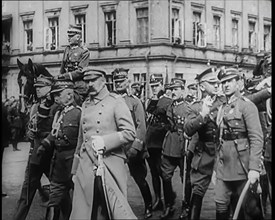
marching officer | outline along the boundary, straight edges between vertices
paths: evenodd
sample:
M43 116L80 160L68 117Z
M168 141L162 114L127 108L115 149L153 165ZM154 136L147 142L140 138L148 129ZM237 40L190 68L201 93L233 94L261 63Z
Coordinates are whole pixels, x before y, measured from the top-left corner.
M171 104L173 100L169 97L165 95L162 89L163 85L163 80L162 75L153 74L150 79L150 85L152 89L153 93L153 97L148 100L148 104L146 110L148 115L147 122L147 127L145 143L149 153L149 158L147 158L148 165L149 165L152 177L152 183L154 191L155 199L152 208L154 210L163 210L163 204L161 198L161 180L162 182L161 173L161 167L160 169L161 162L161 158L162 146L165 135L167 132L170 125L166 115L167 107Z
M185 83L185 80L176 78L173 78L169 87L172 91L172 97L173 101L171 105L167 109L167 117L170 122L170 128L165 137L163 142L162 149L161 168L163 183L164 196L165 204L165 208L160 218L165 219L173 214L174 211L173 206L175 202L176 195L172 187L172 178L175 170L179 165L180 169L180 175L183 179L183 172L184 166L183 161L185 141L183 126L185 121L186 116L187 104L184 100L183 95Z
M84 71L84 76L83 80L87 83L89 90L89 97L82 103L82 113L80 121L79 135L73 163L72 172L74 179L73 207L70 219L90 219L92 215L92 219L109 219L108 215L108 211L104 205L97 201L95 192L100 191L99 186L94 183L93 168L96 164L96 159L91 159L93 155L103 154L103 159L104 165L113 178L118 187L118 191L107 191L107 197L110 193L113 201L116 197L116 193L120 193L125 204L129 205L127 201L127 179L125 162L126 156L123 149L125 145L127 145L135 140L136 133L130 111L123 98L119 95L108 91L106 84L106 73L102 69L86 68ZM124 209L122 203L112 208L116 211L129 217L131 210Z
M24 180L22 188L21 193L14 216L14 220L24 220L27 216L37 189L42 192L41 196L45 199L46 195L41 189L41 185L40 181L43 173L49 178L50 164L53 152L52 148L47 149L42 157L37 156L37 150L39 147L42 140L50 133L53 117L58 108L58 104L54 103L53 102L50 96L50 92L52 84L52 78L45 77L41 75L37 79L34 85L38 99L37 103L33 104L30 111L30 119L28 123L27 131L27 135L31 143L27 167L26 168Z
M257 108L251 101L240 94L240 73L234 68L229 68L220 72L218 76L222 84L223 91L226 97L226 101L219 109L217 117L217 123L219 127L220 144L217 150L217 158L215 167L216 171L215 197L216 207L216 219L229 219L229 206L231 202L231 195L235 194L239 196L248 179L252 185L259 180L260 173L262 169L261 160L263 145L263 135ZM241 216L242 220L248 213L242 214Z
M200 90L201 100L196 101L189 106L188 115L184 128L187 135L193 138L197 135L197 142L194 147L194 149L189 148L188 156L192 158L190 175L192 190L192 194L190 204L190 214L189 212L190 219L200 219L200 215L203 198L211 181L211 177L213 172L215 159L215 153L217 148L218 134L218 129L216 124L216 120L218 108L225 101L225 97L218 95L219 85L219 81L217 77L217 68L208 68L195 78L198 82L198 86Z
M77 106L74 100L74 90L73 92L74 85L72 81L66 80L57 80L52 89L51 94L55 97L57 96L62 107L55 115L53 120L52 129L49 135L41 141L41 145L38 149L38 154L43 155L44 150L54 146L54 154L52 159L50 179L50 189L49 202L46 214L46 220L50 220L59 219L60 211L62 212L64 220L68 220L72 209L72 204L69 192L72 187L73 187L71 171L78 135L81 112L81 108Z
M66 47L64 52L60 70L60 75L57 76L58 79L64 79L69 80L69 79L73 81L75 85L75 92L77 92L80 97L81 100L77 100L79 99L78 95L76 99L78 105L82 103L87 95L87 89L84 81L82 80L83 76L82 70L89 65L89 58L90 54L88 49L81 45L81 41L82 31L80 26L70 25L68 31L67 30L68 36L69 46Z
M129 91L126 90L129 88L128 71L130 69L116 68L112 73L116 91L124 98L127 105L130 110L135 125L136 131L136 137L133 143L128 146L126 150L127 162L129 169L130 173L134 179L138 186L142 195L145 205L145 211L144 218L146 219L152 217L152 197L150 189L148 184L146 180L147 173L147 169L145 159L149 157L148 151L144 143L146 130L145 113L143 106L140 100L136 96L132 95L128 95Z

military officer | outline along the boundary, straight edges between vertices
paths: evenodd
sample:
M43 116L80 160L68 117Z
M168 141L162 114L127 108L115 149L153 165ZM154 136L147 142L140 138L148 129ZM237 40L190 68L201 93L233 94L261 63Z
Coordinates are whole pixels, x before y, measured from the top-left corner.
M185 97L185 101L190 104L193 104L197 99L197 85L196 83L192 83L187 86L188 92L187 96Z
M60 73L61 74L57 76L57 78L62 79L68 79L72 80L75 84L75 91L80 95L81 101L77 95L76 100L79 105L83 102L87 94L87 89L85 84L83 80L82 81L83 75L82 70L89 65L89 55L90 55L89 51L86 47L82 46L81 45L81 35L82 37L81 31L82 31L80 26L74 25L70 25L68 31L67 30L68 36L69 46L66 47L64 53L63 58L61 64Z
M200 219L200 215L203 198L211 181L211 178L214 166L215 156L215 152L217 147L218 131L216 123L216 119L218 108L225 100L225 96L218 96L219 82L217 76L218 70L215 68L208 68L196 77L201 96L201 100L196 101L189 106L188 115L184 128L187 135L191 137L196 134L198 139L193 149L188 149L192 159L190 177L191 178L192 194L190 204L190 212L189 214L191 219Z
M169 87L172 91L172 97L173 101L171 105L168 106L166 114L170 122L170 127L164 139L162 147L161 172L162 173L164 196L165 204L165 208L160 218L165 219L173 214L174 210L173 206L175 202L176 195L172 187L172 178L175 170L179 165L180 169L180 175L182 179L183 173L183 165L184 145L185 139L183 135L184 132L183 127L185 120L186 114L187 104L184 100L183 95L185 83L185 80L176 78L173 78Z
M129 91L126 90L129 88L128 71L130 69L118 68L112 72L116 91L124 98L127 105L130 110L135 125L136 131L136 137L133 143L128 146L126 150L127 162L131 176L133 177L139 188L143 198L145 205L145 211L144 218L146 219L152 217L152 198L150 189L148 184L146 180L147 170L145 159L149 157L148 151L144 143L145 139L146 126L145 117L145 112L143 106L141 102L137 97L133 95L129 95Z
M71 171L78 135L81 112L81 108L75 104L74 97L74 90L73 92L74 85L72 81L68 80L57 80L52 89L51 94L55 97L57 96L62 108L55 114L50 134L46 138L41 141L41 146L37 149L40 156L48 148L54 146L54 154L52 159L50 179L50 189L49 202L46 214L46 220L50 220L59 219L60 211L63 213L63 219L68 220L72 209L72 204L69 192L73 185Z
M216 207L216 219L229 219L229 212L228 208L231 202L231 195L234 193L239 196L248 179L252 185L259 180L260 173L262 169L261 160L263 145L263 135L257 108L251 101L240 94L240 73L234 68L229 68L220 72L218 76L222 84L222 88L227 100L219 109L217 117L217 123L219 127L220 144L217 150L216 171L215 197ZM242 215L242 218L247 217Z
M25 173L25 177L22 188L21 193L13 219L24 220L27 216L37 189L40 189L41 185L40 181L43 174L44 174L49 178L50 165L53 149L49 148L47 149L42 157L37 157L37 150L42 140L49 134L51 130L51 126L54 114L58 107L58 104L54 103L50 97L50 92L52 83L52 79L41 75L37 79L34 85L38 99L37 103L33 104L30 111L30 119L28 123L27 131L27 135L31 143L29 155L28 162ZM46 196L45 194L42 194L44 199L45 200ZM40 190L39 192L44 192Z
M142 91L143 85L140 84L142 83L136 82L135 82L131 84L131 94L134 95L142 101L143 102L145 101L140 99L142 99L141 95L142 97Z
M161 156L162 146L165 135L168 130L169 124L166 113L168 106L172 103L172 99L166 95L165 96L162 89L163 85L163 80L162 75L153 74L150 79L150 85L152 89L153 93L153 98L149 99L146 111L149 117L147 119L147 127L145 143L147 147L150 156L147 159L148 165L149 165L152 177L152 183L154 191L155 199L152 209L155 210L163 210L163 204L161 198L161 171L160 167L161 161Z
M96 158L92 159L93 155L103 154L103 161L106 168L110 172L118 186L121 194L127 204L127 175L125 163L126 157L124 150L124 146L134 141L136 136L135 128L130 111L123 98L119 95L108 91L106 84L106 73L101 69L88 68L84 70L84 81L87 82L89 95L82 105L82 113L80 122L79 135L71 174L75 174L74 179L75 179L73 201L73 207L70 219L90 219L92 215L92 219L107 219L108 212L101 203L94 199L94 190L98 189L94 183L93 168L96 164ZM115 196L115 192L110 196ZM91 204L94 204L93 210ZM114 208L120 209L119 206Z

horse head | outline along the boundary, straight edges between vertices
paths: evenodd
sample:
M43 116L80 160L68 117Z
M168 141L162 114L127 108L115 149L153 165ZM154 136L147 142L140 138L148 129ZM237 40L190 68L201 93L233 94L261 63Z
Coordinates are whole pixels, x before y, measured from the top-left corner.
M19 112L24 113L29 109L28 106L31 106L37 99L36 91L34 85L34 84L36 80L39 75L43 75L49 77L53 77L48 71L42 64L33 63L30 57L27 64L23 64L18 58L17 60L17 64L20 70L18 74L17 81L19 86L19 90L20 94L19 93L21 108Z

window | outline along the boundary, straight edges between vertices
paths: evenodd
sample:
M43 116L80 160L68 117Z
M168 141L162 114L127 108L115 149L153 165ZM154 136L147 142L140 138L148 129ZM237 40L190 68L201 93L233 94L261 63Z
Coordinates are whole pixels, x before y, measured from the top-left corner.
M33 27L33 22L32 20L28 20L23 22L25 35L24 36L24 40L25 44L24 45L25 51L33 51L33 29L32 25Z
M175 78L178 78L183 79L183 73L175 73Z
M221 30L220 23L220 17L218 16L213 16L213 25L214 41L214 46L219 49L220 49L221 39L220 34L221 36L220 32Z
M137 43L148 43L148 8L138 8L137 10L136 8L137 18Z
M205 24L201 23L201 12L198 12L194 11L193 14L193 44L197 46L202 47L206 46L205 35Z
M114 11L110 11L112 12L105 12L105 21L106 27L105 32L106 30L106 45L108 46L115 45L116 43L116 12Z
M271 25L264 25L264 50L267 51L271 50Z
M234 47L238 47L238 20L236 19L232 19L232 46Z
M182 23L179 17L179 9L173 8L172 11L172 42L175 43L180 44L182 40Z
M108 89L110 92L114 91L114 89L113 76L111 75L106 75L106 85Z
M254 49L256 49L256 36L255 27L256 23L251 21L249 21L249 36L248 34L249 38L249 48L253 50Z
M141 82L139 83L144 84L146 81L146 73L134 73L133 76L133 81L136 82Z
M86 21L85 14L78 14L80 15L75 15L75 23L76 25L80 25L82 29L82 43L86 43Z
M45 49L48 50L56 50L58 46L59 42L59 22L58 17L54 17L52 18L48 18L48 28L45 29Z

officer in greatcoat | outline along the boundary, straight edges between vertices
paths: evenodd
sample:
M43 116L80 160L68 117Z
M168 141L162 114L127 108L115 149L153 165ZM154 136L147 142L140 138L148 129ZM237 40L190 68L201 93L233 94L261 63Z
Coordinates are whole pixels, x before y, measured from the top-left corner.
M219 83L217 76L217 68L209 68L196 76L195 80L197 80L199 89L200 89L201 99L195 102L189 106L188 115L184 128L187 135L191 137L197 133L197 141L193 150L190 145L188 154L192 158L190 175L192 190L192 194L190 204L190 212L189 214L191 219L200 219L200 215L203 198L211 181L212 172L213 172L218 136L218 129L216 123L216 119L218 108L225 101L225 97L218 95Z
M183 79L173 78L169 87L172 91L172 96L173 102L168 106L166 114L170 124L169 130L165 136L162 147L161 170L162 174L164 195L165 204L165 208L160 218L165 219L173 214L174 210L173 206L175 203L176 195L173 190L172 183L172 178L175 170L178 166L180 169L180 175L183 179L183 168L184 170L183 158L185 151L184 147L185 145L184 128L183 128L185 121L186 116L187 104L184 100L183 95L184 90L186 81Z
M257 107L251 101L240 94L241 85L240 80L241 77L239 72L234 68L229 68L220 72L218 76L222 84L223 91L226 97L226 101L219 109L217 117L217 123L219 127L219 132L220 144L217 150L217 158L215 167L216 171L215 197L216 207L216 219L229 219L229 206L231 202L231 195L235 194L239 196L248 179L251 184L255 184L259 179L262 168L262 159L261 159L263 148L263 134L259 118ZM248 217L241 212L240 215L242 219Z
M96 155L103 153L103 161L106 168L110 172L116 183L121 194L127 203L127 175L125 163L126 157L124 151L124 147L135 140L136 134L134 125L129 108L122 97L117 94L109 92L106 85L106 73L102 69L88 68L84 70L84 81L87 82L89 95L82 105L82 113L80 121L79 135L73 163L72 171L74 183L73 206L70 219L90 219L92 215L96 219L108 219L107 212L101 203L94 199L94 189L98 189L94 182L95 178L93 172L96 165ZM113 209L124 211L122 206L117 206ZM116 192L108 192L112 198L115 197Z
M150 79L150 84L153 94L153 95L149 100L146 108L147 118L147 127L145 143L147 147L150 156L147 160L151 172L153 189L154 189L155 200L153 204L153 210L163 210L163 204L161 198L161 168L160 170L162 146L165 135L167 132L170 124L167 118L166 112L168 107L172 102L172 98L164 94L163 87L163 80L162 75L153 74Z
M75 84L75 92L77 93L76 100L78 104L82 104L87 95L87 90L85 82L82 80L83 76L83 68L89 66L89 58L90 54L88 49L81 45L82 30L81 26L75 25L70 25L67 32L68 36L69 45L65 49L63 56L63 58L61 62L60 73L57 77L59 79L68 79L72 80Z
M45 149L54 147L54 153L51 164L50 183L50 189L49 202L46 214L46 220L51 220L58 219L61 210L64 220L68 220L72 209L72 203L69 192L73 185L71 172L73 159L78 137L79 127L81 112L81 108L77 106L74 100L74 85L72 81L68 80L59 80L54 83L51 93L54 97L58 97L60 104L63 108L56 112L52 125L52 129L49 135L41 141L41 145L38 149L38 153L42 156Z
M38 98L38 102L33 104L30 111L30 119L28 123L27 132L27 136L30 140L31 144L28 161L25 173L25 177L22 188L20 196L14 216L13 220L22 220L26 219L34 197L37 189L39 189L43 196L44 199L46 196L41 189L41 185L40 181L43 174L45 174L49 179L50 164L53 152L53 148L48 148L42 157L37 156L37 150L40 145L41 141L49 134L51 130L53 117L58 108L58 104L53 102L50 96L50 92L52 84L53 83L52 78L40 76L36 80L34 86L36 89L36 93Z
M133 143L126 147L127 162L131 176L133 177L139 188L143 198L145 205L145 211L144 218L146 219L152 217L152 197L150 189L148 184L146 180L147 173L147 169L145 159L149 157L148 151L145 145L146 122L145 121L145 112L142 104L140 100L135 96L129 94L129 86L128 73L129 69L117 68L112 72L115 85L116 92L124 98L127 105L130 110L136 130L136 137Z

